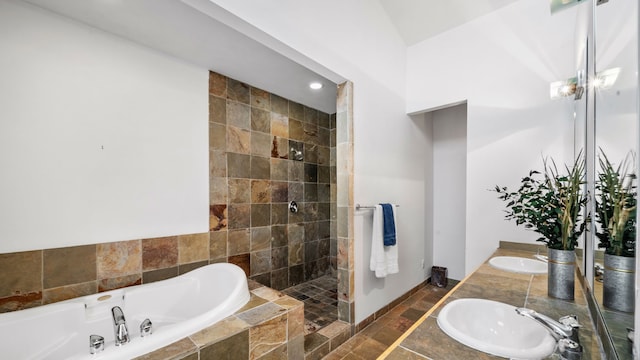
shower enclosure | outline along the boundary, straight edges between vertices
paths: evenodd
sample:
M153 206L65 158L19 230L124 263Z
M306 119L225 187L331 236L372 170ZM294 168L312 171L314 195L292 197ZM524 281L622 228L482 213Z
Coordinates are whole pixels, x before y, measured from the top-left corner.
M226 249L227 258L219 260L236 264L244 269L249 278L272 288L280 290L304 302L307 331L311 332L329 324L338 318L337 270L336 141L336 114L327 114L216 73L211 72L209 84L209 120L210 216L211 248Z

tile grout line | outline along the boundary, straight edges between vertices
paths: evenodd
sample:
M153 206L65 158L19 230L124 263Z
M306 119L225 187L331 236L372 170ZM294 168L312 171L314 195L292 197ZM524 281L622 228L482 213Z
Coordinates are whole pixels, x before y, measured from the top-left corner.
M401 348L406 351L414 354L422 358L429 359L424 355L419 353L411 349L403 347L404 346L398 346Z
M523 305L526 309L528 302L528 300L529 296L533 281L534 277L534 274L531 274L527 291L525 298L524 305Z

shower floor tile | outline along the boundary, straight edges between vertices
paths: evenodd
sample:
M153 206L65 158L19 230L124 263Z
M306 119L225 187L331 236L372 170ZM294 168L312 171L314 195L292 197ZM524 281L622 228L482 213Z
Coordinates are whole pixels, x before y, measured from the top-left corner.
M305 328L305 334L314 333L337 320L337 280L334 276L327 275L283 290L283 293L304 302Z

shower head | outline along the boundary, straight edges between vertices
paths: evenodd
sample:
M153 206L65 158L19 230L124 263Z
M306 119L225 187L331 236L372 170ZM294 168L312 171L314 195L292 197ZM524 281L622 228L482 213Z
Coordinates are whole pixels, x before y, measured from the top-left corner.
M293 160L299 161L303 161L304 155L303 157L303 152L292 147L291 150Z

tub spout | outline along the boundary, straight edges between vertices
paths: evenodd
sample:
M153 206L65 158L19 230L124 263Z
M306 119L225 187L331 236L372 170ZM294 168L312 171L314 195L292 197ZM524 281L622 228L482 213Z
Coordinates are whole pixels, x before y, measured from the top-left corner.
M122 309L118 306L112 307L112 313L114 322L115 342L115 346L120 346L129 342L130 340L125 318Z
M570 339L577 342L578 340L577 333L580 326L577 322L576 317L572 316L563 317L560 321L556 321L545 315L539 313L534 310L526 308L517 308L515 311L520 315L527 317L536 321L546 328L549 332L556 340L565 339Z

